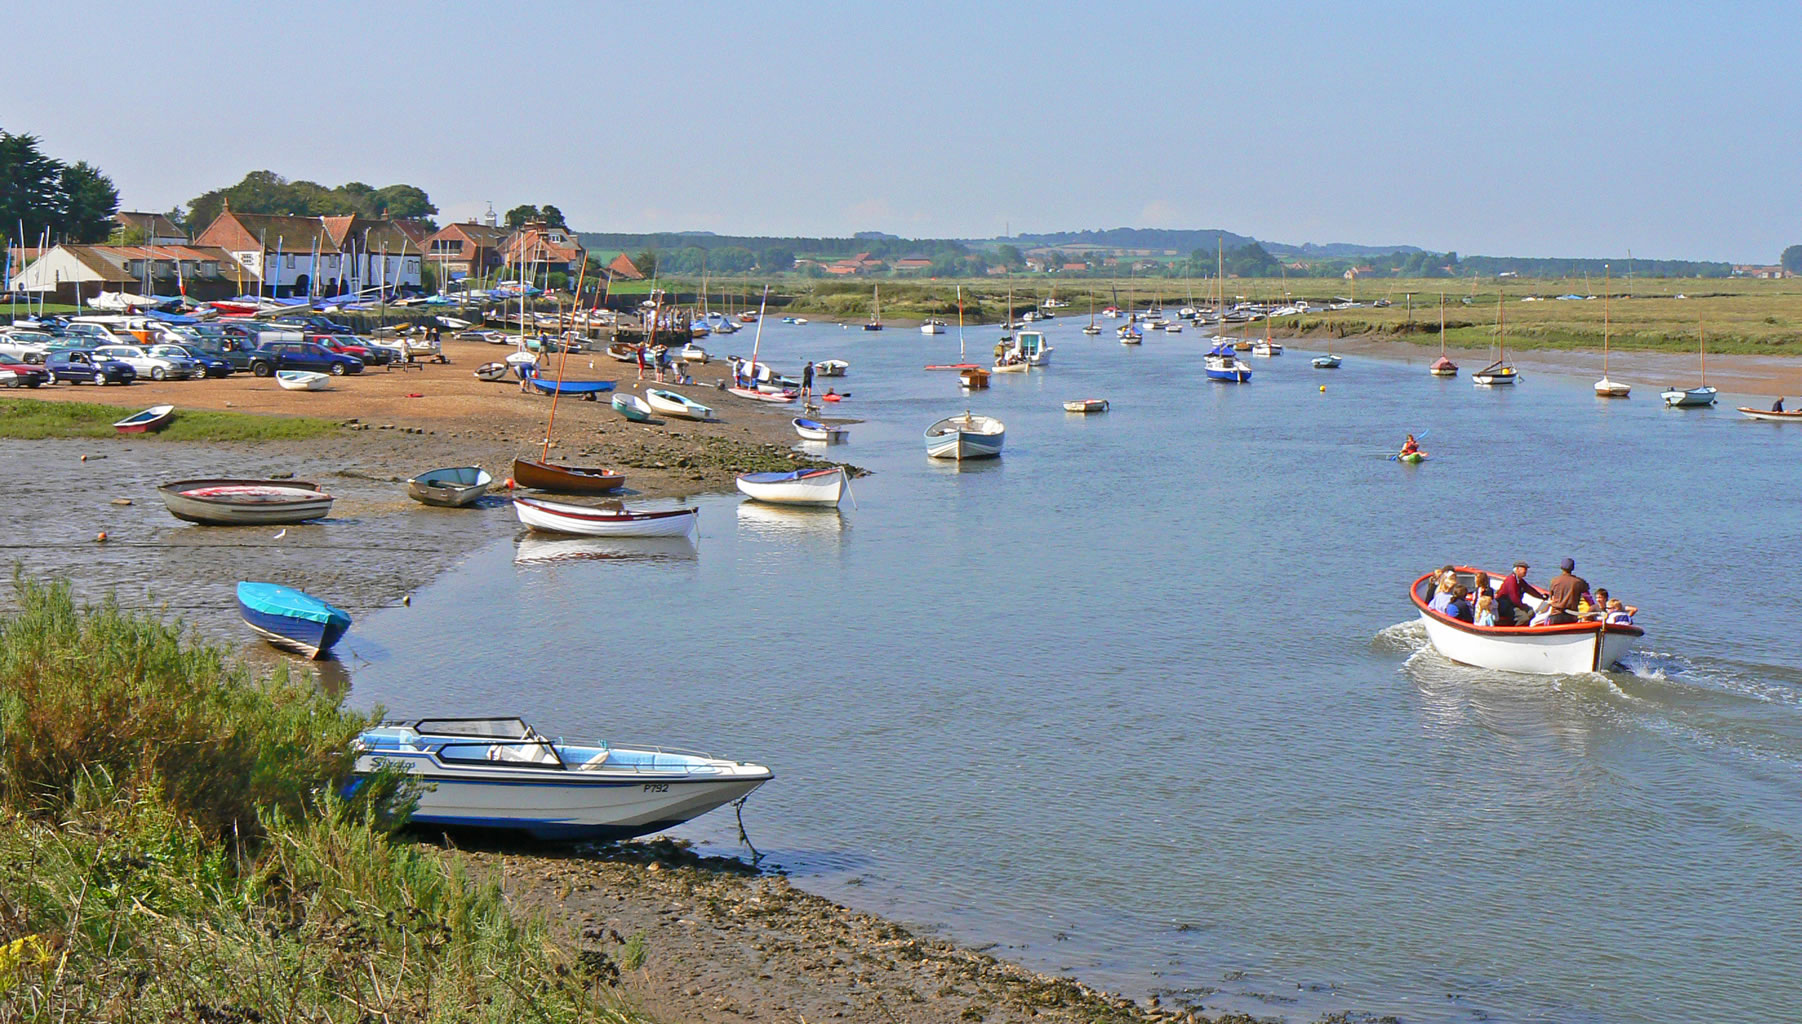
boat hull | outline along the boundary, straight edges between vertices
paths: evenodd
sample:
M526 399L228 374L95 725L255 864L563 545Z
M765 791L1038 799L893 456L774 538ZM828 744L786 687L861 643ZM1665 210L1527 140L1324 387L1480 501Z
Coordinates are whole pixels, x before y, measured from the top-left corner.
M1474 667L1541 675L1580 674L1607 670L1628 653L1645 631L1638 626L1590 621L1551 626L1525 627L1481 627L1453 620L1429 609L1425 595L1432 573L1417 579L1409 593L1434 648L1451 660ZM1475 570L1465 566L1457 569L1461 580L1468 580Z
M513 466L513 479L518 486L547 492L587 494L614 491L624 486L626 476L609 469L593 469L557 466L535 460L515 459Z
M520 522L532 530L583 536L619 537L683 537L692 535L698 518L698 509L692 508L653 512L619 511L526 498L514 498L514 507Z
M675 392L647 388L644 401L652 411L665 415L699 421L704 421L712 417L714 410Z
M1605 377L1595 383L1593 389L1597 397L1610 398L1623 398L1630 397L1631 386L1621 383L1612 381Z
M1779 422L1793 420L1802 420L1802 410L1777 412L1766 410L1758 410L1745 407L1738 407L1738 411L1747 417L1755 420Z
M535 375L527 378L532 386L542 394L591 395L612 392L615 388L615 381L554 381Z
M273 585L244 582L238 585L237 596L242 620L256 633L274 646L295 651L313 659L321 658L341 639L351 625L351 617L344 611L301 592Z
M940 459L965 460L999 457L1005 443L1005 429L1000 421L987 417L964 416L940 420L925 432L925 447L929 457Z
M1718 392L1713 386L1688 389L1670 389L1661 394L1666 405L1670 407L1702 407L1711 406L1715 403Z
M310 371L281 371L276 374L277 384L284 390L297 391L326 391L330 386L331 379L329 375Z
M652 417L652 409L644 400L632 395L616 394L611 401L612 408L627 419L634 422L649 422Z
M1315 357L1311 362L1313 367L1319 369L1335 369L1340 367L1342 363L1341 357L1331 355Z
M173 482L158 489L169 511L179 519L202 525L289 525L326 517L335 499L311 482L232 479L204 479Z
M115 431L122 434L142 433L160 430L172 420L175 410L171 404L152 407L130 417L114 423Z
M728 387L727 391L735 396L775 404L781 404L793 402L797 397L795 393L786 391L772 393L758 390L740 387Z
M478 467L458 467L433 471L408 480L407 484L409 496L416 501L436 507L464 507L472 504L486 494L492 483L492 476Z
M848 436L848 431L845 427L834 426L804 418L795 418L792 422L798 436L805 440L829 443L842 443Z
M1106 399L1088 399L1066 402L1062 404L1065 412L1088 414L1108 411L1109 406Z
M837 506L842 498L846 486L845 473L837 468L793 473L752 473L739 475L735 481L738 490L754 500L775 504L811 506Z
M472 373L478 379L489 382L503 381L508 373L508 365L504 362L492 362L481 365Z

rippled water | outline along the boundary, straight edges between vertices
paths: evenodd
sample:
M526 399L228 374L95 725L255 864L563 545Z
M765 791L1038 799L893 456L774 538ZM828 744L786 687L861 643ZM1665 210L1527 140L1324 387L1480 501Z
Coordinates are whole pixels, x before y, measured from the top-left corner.
M834 356L852 363L843 414L864 417L838 455L874 470L840 514L780 511L707 496L693 550L507 539L475 546L466 564L401 608L366 615L347 642L354 704L385 703L395 715L520 712L551 730L684 743L772 764L778 774L745 811L754 841L812 889L1115 988L1183 992L1204 1005L1300 1018L1343 1008L1427 1021L1763 1021L1795 1016L1802 879L1802 656L1793 640L1799 428L1742 421L1730 410L1664 410L1648 380L1629 402L1597 402L1586 379L1529 374L1513 392L1427 377L1424 364L1352 359L1338 372L1313 371L1303 351L1258 361L1249 387L1204 382L1201 335L1154 336L1141 350L1079 335L1076 317L1054 327L1055 365L964 399L951 376L918 367L956 358L957 336L771 326L762 353L781 367ZM1625 672L1546 679L1468 670L1427 650L1404 593L1414 575L1450 560L1500 566L1525 556L1539 581L1567 553L1591 581L1640 606L1647 637ZM924 458L920 431L967 406L1007 421L1005 458L960 469ZM1433 456L1417 468L1384 459L1409 429ZM727 847L737 832L719 813L680 831ZM1060 402L1093 395L1113 401L1105 416L1065 415ZM708 347L749 354L746 333ZM996 331L969 332L978 359Z

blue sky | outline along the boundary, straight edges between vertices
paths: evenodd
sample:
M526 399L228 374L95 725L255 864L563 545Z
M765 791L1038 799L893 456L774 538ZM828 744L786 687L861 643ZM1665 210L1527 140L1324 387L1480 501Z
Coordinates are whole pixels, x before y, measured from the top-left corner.
M1693 258L1769 263L1802 232L1802 3L1041 4L325 3L30 4L11 8L0 128L39 134L52 156L93 161L114 177L129 208L163 209L260 168L322 183L419 184L450 218L528 202L557 204L580 229L818 235L878 230L919 237L1116 227L1220 228L1285 242L1407 243L1471 254Z

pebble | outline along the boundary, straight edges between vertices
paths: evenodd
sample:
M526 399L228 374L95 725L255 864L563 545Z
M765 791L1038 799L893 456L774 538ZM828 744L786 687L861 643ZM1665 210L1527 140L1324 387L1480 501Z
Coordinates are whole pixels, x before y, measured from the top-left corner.
M129 498L118 498L112 500L111 504L115 506L129 506L133 505L133 500Z

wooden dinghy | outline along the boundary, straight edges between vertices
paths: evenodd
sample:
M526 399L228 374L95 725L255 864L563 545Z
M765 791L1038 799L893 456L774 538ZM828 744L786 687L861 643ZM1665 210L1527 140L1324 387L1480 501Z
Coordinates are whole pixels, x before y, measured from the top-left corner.
M654 388L646 388L644 401L652 411L665 415L700 421L709 420L713 414L712 409L677 392Z
M492 483L491 474L477 466L436 469L407 480L408 493L410 497L425 504L440 507L465 507L475 502L488 491Z
M172 420L175 409L173 405L164 404L152 407L114 423L115 430L120 434L142 433L160 430Z
M163 485L158 489L169 511L179 519L203 525L270 525L293 524L326 517L334 500L315 483L305 481L216 478L178 481Z
M608 346L605 354L618 361L632 363L637 362L637 346L624 343L615 343Z
M1793 420L1802 420L1802 410L1787 411L1758 410L1747 407L1738 407L1738 411L1749 418L1756 420L1777 422Z
M604 493L624 487L625 475L615 470L596 467L589 468L557 465L535 460L516 458L513 464L513 479L518 486L555 493Z
M1089 414L1109 411L1109 404L1106 399L1085 399L1065 402L1062 406L1066 412Z
M531 529L544 532L591 536L626 537L686 537L693 533L698 517L698 507L659 511L615 510L522 497L513 499L515 510L521 523Z
M991 417L974 415L968 412L960 416L949 417L933 423L925 432L924 437L927 454L933 458L962 460L1000 456L1005 439L1005 428L1003 422Z
M980 367L973 366L965 368L960 371L960 386L967 390L975 390L986 389L990 387L990 372Z
M1544 675L1577 674L1609 670L1645 632L1634 624L1586 620L1556 625L1526 626L1479 626L1450 617L1429 607L1434 572L1418 577L1409 590L1409 598L1419 613L1430 642L1439 653L1456 662L1481 668ZM1461 565L1454 570L1460 583L1471 586L1477 569ZM1526 594L1524 601L1535 608L1542 600ZM1491 573L1491 579L1500 579L1504 574Z

